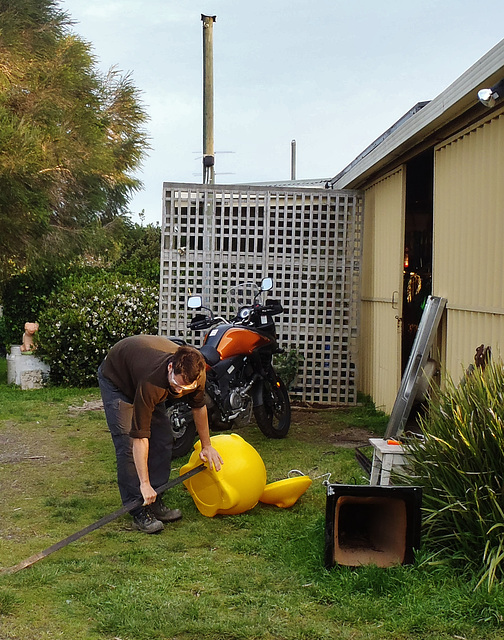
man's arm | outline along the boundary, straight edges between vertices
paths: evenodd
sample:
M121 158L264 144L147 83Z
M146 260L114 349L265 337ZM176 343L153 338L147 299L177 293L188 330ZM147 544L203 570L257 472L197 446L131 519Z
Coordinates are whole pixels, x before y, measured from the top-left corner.
M193 408L192 412L196 428L201 442L202 448L199 455L202 460L208 462L209 467L211 470L213 465L216 471L220 470L223 461L217 450L212 447L210 438L207 409L206 406L199 408Z
M140 482L140 490L144 499L144 504L147 505L153 503L157 496L156 492L152 487L149 479L148 464L149 442L149 438L133 438L133 457L135 465Z

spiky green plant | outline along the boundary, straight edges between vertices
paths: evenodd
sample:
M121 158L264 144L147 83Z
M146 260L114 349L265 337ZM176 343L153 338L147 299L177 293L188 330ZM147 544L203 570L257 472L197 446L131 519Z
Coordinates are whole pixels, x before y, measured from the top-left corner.
M504 368L501 362L487 365L486 370L476 369L458 385L448 379L442 392L438 390L430 402L428 411L421 424L424 440L411 443L414 478L409 480L424 486L423 512L424 516L423 525L424 541L430 547L450 555L454 560L474 566L479 578L478 586L485 584L490 591L495 582L504 578Z

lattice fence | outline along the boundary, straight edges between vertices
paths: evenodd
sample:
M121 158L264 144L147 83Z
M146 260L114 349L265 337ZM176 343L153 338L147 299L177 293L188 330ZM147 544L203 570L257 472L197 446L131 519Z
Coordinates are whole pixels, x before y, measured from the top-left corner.
M329 190L165 183L160 301L160 334L180 336L198 346L201 338L186 329L192 313L185 308L188 294L202 294L205 304L217 315L229 316L225 294L228 288L247 281L259 282L268 275L274 279L274 288L270 295L281 301L286 311L276 318L280 343L287 350L294 348L304 356L291 397L311 403L354 404L356 400L355 370L361 254L361 224L362 202L358 192Z

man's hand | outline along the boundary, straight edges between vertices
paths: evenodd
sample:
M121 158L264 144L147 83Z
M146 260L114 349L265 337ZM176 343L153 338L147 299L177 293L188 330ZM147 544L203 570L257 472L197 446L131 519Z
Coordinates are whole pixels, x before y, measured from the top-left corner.
M202 461L207 462L210 470L214 467L216 471L219 471L223 462L222 458L216 450L212 446L210 440L207 409L206 406L200 408L192 409L194 420L202 446L199 456Z
M220 471L223 461L219 453L211 445L207 445L209 446L203 447L199 455L200 459L207 462L210 470L214 467L216 471Z
M157 494L155 490L152 487L149 482L145 482L140 484L140 490L144 499L144 506L151 504L156 500Z

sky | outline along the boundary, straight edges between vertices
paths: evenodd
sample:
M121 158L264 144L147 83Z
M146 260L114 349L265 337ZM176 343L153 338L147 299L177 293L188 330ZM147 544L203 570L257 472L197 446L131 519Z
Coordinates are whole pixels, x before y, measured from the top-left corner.
M137 176L145 186L129 203L133 220L161 224L163 182L202 182L203 112L203 42L201 14L217 16L213 27L215 182L225 184L289 180L291 175L291 141L296 140L296 178L331 178L417 103L435 98L503 38L504 1L488 0L481 6L471 0L310 0L147 0L60 0L59 5L75 22L72 30L91 45L99 68L105 72L112 67L131 75L149 117L147 128L152 148Z

